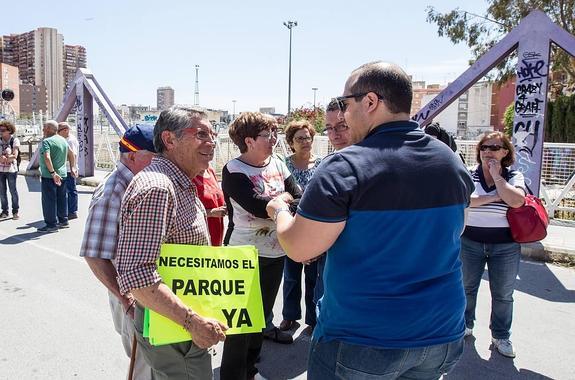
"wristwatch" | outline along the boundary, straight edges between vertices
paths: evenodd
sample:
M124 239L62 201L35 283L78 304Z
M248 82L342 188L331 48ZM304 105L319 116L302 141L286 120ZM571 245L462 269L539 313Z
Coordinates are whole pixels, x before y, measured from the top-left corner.
M51 175L55 174L55 171L52 171L48 173Z

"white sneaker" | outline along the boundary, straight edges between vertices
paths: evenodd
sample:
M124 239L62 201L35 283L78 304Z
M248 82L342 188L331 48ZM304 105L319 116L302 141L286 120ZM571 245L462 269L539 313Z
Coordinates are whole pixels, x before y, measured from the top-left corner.
M473 335L473 329L466 327L465 326L465 330L464 337L467 337Z
M508 339L498 339L492 338L492 342L499 352L501 354L506 357L515 358L516 354L513 346L511 341Z

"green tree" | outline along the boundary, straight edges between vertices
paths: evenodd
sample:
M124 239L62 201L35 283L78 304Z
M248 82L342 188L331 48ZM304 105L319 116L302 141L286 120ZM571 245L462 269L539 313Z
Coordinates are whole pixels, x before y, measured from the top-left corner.
M482 16L475 15L458 8L446 13L441 13L431 6L427 8L427 22L436 24L438 28L438 35L448 37L454 43L464 42L471 50L475 60L498 42L508 33L526 16L533 10L538 9L544 12L557 24L571 34L575 34L575 0L487 0L488 6L486 13ZM575 64L573 58L561 49L553 45L551 62L553 72L564 73L567 78L567 87L573 87L575 83ZM515 65L516 57L515 52L497 67L497 81L502 82L515 74ZM565 89L561 75L557 75L557 83L549 83L560 91Z
M504 127L504 134L508 136L508 137L512 137L513 131L513 125L515 113L514 107L514 103L511 103L506 109L504 113L503 121Z
M314 107L304 107L302 106L292 111L289 116L285 123L286 124L292 121L303 120L307 120L311 122L314 126L315 130L319 133L323 132L325 125L325 113L324 108L320 106Z

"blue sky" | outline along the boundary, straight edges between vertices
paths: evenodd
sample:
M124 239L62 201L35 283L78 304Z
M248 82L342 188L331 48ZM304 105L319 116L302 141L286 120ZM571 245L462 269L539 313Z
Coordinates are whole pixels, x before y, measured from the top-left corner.
M10 1L0 26L0 34L23 33L42 26L57 28L68 44L80 44L87 48L88 66L114 103L156 105L156 87L169 85L175 89L176 103L192 104L194 99L195 65L199 64L200 106L232 110L232 100L236 100L236 113L270 106L283 113L287 110L289 30L281 24L288 20L297 20L298 26L293 29L292 62L292 108L313 103L313 87L317 87L317 103L326 104L331 97L341 94L345 80L352 70L363 63L379 59L397 63L417 80L443 84L454 79L466 69L471 54L465 44L453 45L446 37L438 38L435 26L426 22L426 6L432 5L442 12L458 7L482 15L487 6L485 1L464 2L452 0L378 1L369 0L353 1L205 1L89 1Z

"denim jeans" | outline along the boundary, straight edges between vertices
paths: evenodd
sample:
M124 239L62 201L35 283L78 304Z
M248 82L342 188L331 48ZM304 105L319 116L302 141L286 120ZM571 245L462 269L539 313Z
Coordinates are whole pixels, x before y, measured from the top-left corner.
M426 347L399 349L390 349L350 344L336 340L328 341L319 341L314 337L311 343L307 376L309 380L339 379L352 380L361 380L414 379L438 379L453 368L463 353L464 342L462 338L454 342Z
M41 182L42 206L44 220L47 226L51 227L55 227L57 223L68 223L68 217L66 185L63 182L61 186L57 186L52 178L41 177Z
M67 194L68 213L71 214L76 213L78 209L78 195L76 187L76 178L72 176L69 171L65 180L65 183Z
M283 298L284 301L282 314L284 320L298 320L302 317L301 302L302 290L301 286L302 268L304 272L305 282L305 303L306 307L305 318L305 323L311 326L315 326L316 322L316 318L314 298L314 291L317 279L317 260L308 265L304 265L294 261L286 256L284 269Z
M12 214L18 213L19 207L19 198L16 183L18 172L10 173L6 173L2 172L0 175L0 197L2 212L8 212L9 209L8 202L7 190L10 190L12 206Z
M477 294L486 263L487 264L489 277L489 285L492 299L490 326L492 337L496 339L509 339L513 313L513 295L514 287L519 268L521 248L519 244L514 242L509 243L487 244L477 242L461 237L461 253L463 277L467 303L465 313L466 327L474 328L475 313Z

